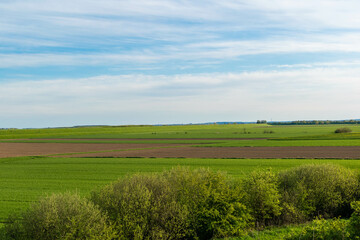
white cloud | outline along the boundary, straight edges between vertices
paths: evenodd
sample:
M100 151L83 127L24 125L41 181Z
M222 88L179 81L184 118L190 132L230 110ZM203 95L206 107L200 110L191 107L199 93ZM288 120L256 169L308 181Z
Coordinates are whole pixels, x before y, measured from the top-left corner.
M284 24L288 24L299 27L304 27L309 29L336 28L342 28L359 29L360 18L358 12L360 8L360 4L359 1L353 0L345 1L347 2L336 0L320 0L316 1L306 0L301 1L291 0L276 0L271 2L264 0L251 1L256 8L260 8L268 13L272 13L271 17L280 21L287 20Z
M36 66L76 66L113 65L125 63L137 64L138 63L161 63L168 60L197 62L201 65L212 60L219 60L219 61L235 59L239 57L247 55L270 54L314 53L326 53L330 52L343 53L360 53L360 34L355 33L353 34L345 33L336 35L304 36L294 39L290 37L255 40L233 41L222 41L201 42L181 45L177 46L157 46L150 50L129 50L124 52L102 53L38 53L40 54L16 53L0 54L0 68Z
M160 60L162 56L157 56L153 54L142 54L138 53L132 54L51 54L53 53L45 54L28 54L16 53L14 54L0 54L0 68L21 67L27 67L50 66L85 66L104 65L108 65L121 63L128 62L135 63L133 62L149 63Z
M0 14L2 18L0 25L0 40L4 47L0 56L0 68L16 67L100 65L130 63L134 64L133 68L139 67L136 63L161 63L169 60L199 62L234 59L244 55L271 54L340 52L345 53L360 53L360 35L359 31L360 21L360 2L353 0L346 1L328 0L310 1L284 0L268 1L263 0L243 1L229 0L217 1L157 0L123 1L109 0L97 1L93 0L63 1L51 0L39 1L12 0L14 1L0 1ZM66 47L57 51L56 47ZM54 50L46 49L53 46Z
M164 119L175 122L230 120L251 120L270 117L279 119L330 118L345 118L358 117L359 62L353 60L360 52L360 2L356 0L341 1L337 0L273 0L246 0L199 1L179 0L141 0L135 1L99 0L2 0L0 4L0 67L6 73L0 80L0 110L13 119L38 116L65 116L92 119L104 120L96 114L117 118L120 114L125 123L138 123L137 119L142 118L144 123L157 123ZM274 71L250 71L243 73L221 73L221 66L233 60L244 59L251 54L261 60L263 54L290 55L295 53L316 53L316 57L324 53L336 53L339 57L337 62L305 58L296 60L297 64L284 64L285 60L274 55ZM54 80L51 72L39 74L40 70L35 67L57 66L59 71L64 66L71 66L75 69L80 66L97 66L129 72L133 70L150 69L165 75L135 75L103 76L80 79L71 78ZM190 73L187 68L206 70L217 64L217 74L195 74L166 76L165 69L170 66ZM38 76L49 76L47 81L21 81L23 73ZM5 78L14 79L15 75L10 75L14 67L20 69L17 82L6 82ZM256 68L258 63L248 63Z
M258 23L279 24L286 25L303 24L322 27L349 27L358 29L360 20L359 13L360 3L356 0L338 1L340 0L320 0L316 1L308 0L299 1L295 0L257 0L247 1L229 0L217 1L213 0L207 1L202 0L194 1L181 0L177 1L169 0L140 0L136 1L126 0L119 1L115 0L105 0L101 1L91 0L76 0L78 1L64 0L60 1L54 0L34 0L30 1L19 0L3 1L0 4L0 10L6 13L25 13L16 17L34 15L38 16L45 15L72 16L77 15L87 19L92 16L127 17L133 17L144 18L144 21L151 21L155 18L180 19L194 21L227 22L231 22L239 26L244 24L247 28L249 23ZM248 20L243 22L234 22L235 19L240 20ZM251 11L251 15L247 14Z
M316 68L311 69L263 72L229 73L168 76L162 75L155 76L139 75L102 76L92 78L18 82L3 83L0 92L0 112L8 117L25 117L29 119L42 116L46 119L52 117L73 116L73 123L83 120L97 119L95 124L101 124L107 121L105 117L101 120L100 116L113 117L122 116L123 123L139 123L139 115L144 123L174 122L174 116L177 122L220 121L224 120L245 121L263 118L270 118L279 120L329 118L329 119L358 118L360 115L358 99L358 90L360 86L358 79L360 72L358 68L343 69L331 68ZM171 113L172 117L166 118L166 113ZM32 127L30 123L23 127ZM47 126L45 122L41 126Z
M336 30L343 29L359 30L360 22L360 3L356 0L341 1L335 0L304 1L292 0L279 0L275 1L261 0L246 1L228 0L219 1L153 0L125 1L105 0L101 1L89 0L80 0L76 1L64 0L60 1L54 0L41 1L37 0L30 1L16 0L0 2L0 14L2 18L0 25L0 31L1 35L10 34L16 34L20 36L27 36L36 39L43 37L65 43L73 42L79 38L91 40L91 36L113 36L142 37L148 39L152 39L168 41L204 41L208 39L224 38L223 33L260 30L267 29L279 29L286 32L299 32Z

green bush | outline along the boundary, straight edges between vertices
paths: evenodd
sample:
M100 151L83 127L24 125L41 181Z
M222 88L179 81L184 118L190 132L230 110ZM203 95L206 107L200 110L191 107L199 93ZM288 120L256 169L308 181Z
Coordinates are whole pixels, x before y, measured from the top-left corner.
M243 180L242 186L246 194L245 197L246 204L249 208L256 222L256 226L263 226L268 225L274 222L277 217L281 214L280 200L281 196L278 189L278 180L277 176L270 170L266 171L256 171L251 173L248 177Z
M68 240L77 239L113 239L115 236L112 230L112 227L107 224L107 216L102 213L99 208L92 203L85 199L81 199L78 195L64 194L56 194L42 199L37 203L32 206L18 217L10 217L9 220L10 223L6 225L5 230L6 239L37 240L45 240L64 239Z
M8 238L6 236L5 228L4 227L0 225L0 239L5 240L10 238Z
M351 203L351 206L354 211L351 216L350 221L349 219L349 224L348 229L349 227L349 232L351 233L352 239L360 239L360 201L356 201Z
M334 131L336 133L349 133L353 131L351 129L347 127L342 127L344 128L339 128Z
M214 237L225 237L235 235L240 235L244 234L249 225L251 218L243 202L244 194L238 182L234 182L226 175L222 173L210 171L209 169L199 169L193 171L187 168L176 168L163 174L170 183L171 187L176 194L177 200L181 205L186 206L189 211L189 222L190 222L188 239L194 238L205 239L210 239Z
M294 234L291 234L287 237L284 238L287 240L299 240L297 239L306 240L337 240L354 239L350 238L350 234L347 230L347 226L346 221L338 219L329 220L319 219L315 219L312 223L303 228L301 232L298 232Z
M248 226L249 218L250 217L241 201L242 197L240 189L232 185L224 174L218 173L203 169L192 171L187 168L179 167L163 173L154 175L137 175L121 179L98 192L92 193L92 200L108 213L115 226L120 237L126 239L209 239L216 236L225 236L242 234Z
M177 203L167 180L163 177L159 175L135 175L130 177L126 177L117 181L107 186L100 191L92 193L92 201L98 205L109 214L110 218L114 224L120 239L180 239L184 237L188 226L187 222L188 210Z
M280 190L282 194L283 216L283 222L295 222L303 220L309 220L316 216L323 216L326 218L340 216L347 217L351 214L350 203L355 200L359 189L359 183L355 172L340 166L327 164L323 165L306 165L284 171L279 174Z

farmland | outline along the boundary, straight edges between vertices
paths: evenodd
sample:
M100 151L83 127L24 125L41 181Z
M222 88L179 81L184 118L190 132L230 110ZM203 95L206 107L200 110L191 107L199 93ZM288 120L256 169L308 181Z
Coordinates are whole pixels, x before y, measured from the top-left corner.
M351 127L354 133L360 132L360 125L303 125L289 126L275 126L263 124L223 124L225 125L212 124L208 125L196 125L162 126L131 126L109 127L89 127L67 128L30 129L6 129L0 130L0 139L35 139L48 138L89 139L93 138L98 139L114 139L118 138L123 139L141 139L184 138L229 138L233 139L240 138L270 138L293 137L304 137L327 136L333 133L337 128L344 127ZM338 138L340 136L334 135Z
M256 169L263 168L271 168L277 171L303 164L316 163L332 163L342 165L352 169L360 169L360 161L353 160L307 159L297 160L299 159L188 159L156 158L61 158L39 157L22 157L20 158L6 158L0 159L0 175L2 184L0 190L0 201L1 205L0 212L0 221L4 222L8 214L14 211L28 207L30 202L37 200L39 196L43 196L55 192L67 192L65 191L77 192L83 195L88 195L90 191L105 185L114 180L125 175L140 172L159 172L179 165L186 166L190 166L191 168L210 167L211 169L225 171L230 174L237 177L242 177Z
M62 128L52 129L0 130L0 182L0 222L4 223L9 214L27 208L31 202L35 201L41 196L56 192L77 192L84 196L88 196L91 191L99 188L125 175L140 172L158 172L180 165L193 168L206 167L216 170L225 171L240 179L256 169L265 168L271 168L277 171L304 164L315 163L331 163L344 166L356 170L360 168L359 156L360 152L360 125L348 125L354 132L343 134L335 134L334 130L342 126L336 125L283 126L271 126L263 124L242 125L238 124L224 125L151 126L101 127ZM317 152L330 153L330 155L302 155L298 158L284 155L280 151L293 146L292 152L298 150L303 153L308 149ZM280 156L270 157L247 157L239 153L248 149L254 152L265 152L274 148ZM149 155L148 152L168 152L175 151L182 154L172 157L168 155ZM208 154L200 157L190 155L200 151ZM226 155L233 151L237 151L235 155L230 157ZM188 155L184 155L186 149Z

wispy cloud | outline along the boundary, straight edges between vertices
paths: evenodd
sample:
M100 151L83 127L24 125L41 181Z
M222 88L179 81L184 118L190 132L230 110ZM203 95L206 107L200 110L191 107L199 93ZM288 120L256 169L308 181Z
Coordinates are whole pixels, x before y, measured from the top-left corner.
M42 116L46 119L62 115L74 115L83 114L86 118L78 117L77 121L82 121L91 116L103 115L115 118L121 113L132 113L128 117L122 116L129 122L139 122L138 119L130 119L134 114L149 123L158 123L167 121L158 116L163 116L167 112L177 115L177 122L185 122L192 118L195 121L206 121L207 117L213 120L253 120L260 117L282 119L343 118L354 118L360 114L358 103L358 90L360 86L358 79L360 72L358 68L347 69L327 68L314 68L316 69L258 72L250 72L239 74L228 73L166 76L162 75L153 76L137 75L102 76L83 79L72 79L18 82L2 84L0 91L0 110L8 116L18 117L31 115ZM32 126L36 123L29 122L28 126Z
M202 42L208 39L224 39L224 33L229 33L245 31L263 31L267 29L277 29L284 33L289 32L302 32L346 29L359 30L360 20L358 12L360 8L358 1L350 0L345 2L336 0L316 1L287 1L281 0L268 2L264 0L244 1L227 0L223 1L169 1L164 0L140 1L116 1L110 0L98 1L88 0L72 1L68 0L60 1L49 0L45 1L28 1L19 0L15 1L1 1L0 6L0 12L3 17L0 27L0 33L31 37L35 39L41 38L56 39L60 42L70 42L91 36L115 36L139 37L167 41L187 40L192 42L198 40Z
M219 120L219 116L232 120L251 120L260 118L287 119L320 118L350 118L360 114L357 97L360 49L360 2L356 0L341 1L337 0L273 0L251 0L194 1L182 0L122 0L61 0L2 0L0 6L0 110L12 119L22 117L35 119L35 115L47 117L67 115L82 119L81 114L91 119L105 120L94 113L100 113L116 120L121 116L125 123L140 123L135 119L143 119L145 123L155 123L167 121L204 121ZM332 106L341 109L335 112L331 110ZM94 76L84 78L74 76Z
M86 65L90 66L97 65L111 65L125 63L159 63L170 60L185 61L195 61L222 60L235 59L241 56L250 55L273 54L310 53L327 53L331 52L342 53L360 53L360 34L340 34L336 36L327 35L307 37L303 39L292 39L288 37L284 39L265 39L249 41L217 41L193 43L176 46L158 46L154 47L150 50L132 50L116 53L41 53L37 54L33 53L14 53L0 54L0 68L4 68L26 66L51 66Z

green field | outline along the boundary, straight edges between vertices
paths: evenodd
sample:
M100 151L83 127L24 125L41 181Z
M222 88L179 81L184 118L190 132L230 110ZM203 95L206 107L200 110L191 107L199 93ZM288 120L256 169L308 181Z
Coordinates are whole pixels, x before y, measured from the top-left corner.
M56 192L78 192L85 197L93 190L99 188L125 175L140 172L159 172L180 165L188 166L192 168L207 167L216 170L225 171L234 177L241 178L253 170L261 168L271 168L276 171L304 164L315 163L332 163L342 165L352 169L360 169L360 160L325 160L303 159L227 159L143 158L61 158L39 157L21 157L17 158L0 158L0 222L4 223L9 214L27 208L31 202L35 201L41 196ZM214 125L154 126L100 127L62 128L36 129L14 129L0 130L0 142L31 142L46 143L50 142L59 143L134 143L134 139L138 139L135 143L189 143L201 147L213 147L280 146L360 146L360 125L339 125L273 126L262 124L238 124ZM351 128L354 133L344 134L334 134L335 129L345 126ZM213 139L197 139L199 138L215 138ZM242 138L245 140L239 140L235 138ZM267 138L258 140L255 138ZM225 139L220 138L230 138L233 140ZM48 138L52 140L42 140Z
M0 142L24 142L47 143L134 143L133 139L137 139L136 143L190 143L200 147L232 147L301 146L360 146L360 125L312 125L274 126L263 124L238 124L218 125L214 124L212 125L193 125L171 126L139 126L117 127L92 127L70 128L34 129L26 129L0 130ZM340 134L335 134L334 130L341 127L350 127L354 133Z
M271 168L276 171L304 164L309 164L332 163L342 165L352 169L360 169L360 161L356 160L348 160L280 159L177 159L166 158L164 159L158 158L59 158L37 157L23 157L21 158L6 158L0 159L0 222L4 222L9 213L28 207L31 202L36 200L41 196L55 192L67 192L65 191L78 192L84 196L88 195L90 191L105 185L114 180L125 175L140 172L158 172L176 166L181 165L188 166L192 168L207 167L216 170L225 171L235 177L242 177L255 169L272 167Z
M32 143L121 143L125 144L130 143L165 143L188 144L194 144L191 146L204 147L271 147L294 146L360 146L360 139L353 139L324 139L302 140L274 139L235 140L155 140L137 140L136 142L127 140L67 140L63 140L59 139L55 140L38 140L34 139L28 140L0 140L0 142L9 142Z
M211 124L209 125L190 125L168 126L129 126L99 127L60 128L36 129L8 129L0 130L0 139L15 139L38 138L127 138L190 138L273 138L296 137L328 135L333 133L337 128L344 127L350 127L355 132L360 132L360 125L307 125L275 126L263 124L227 124L225 125Z

